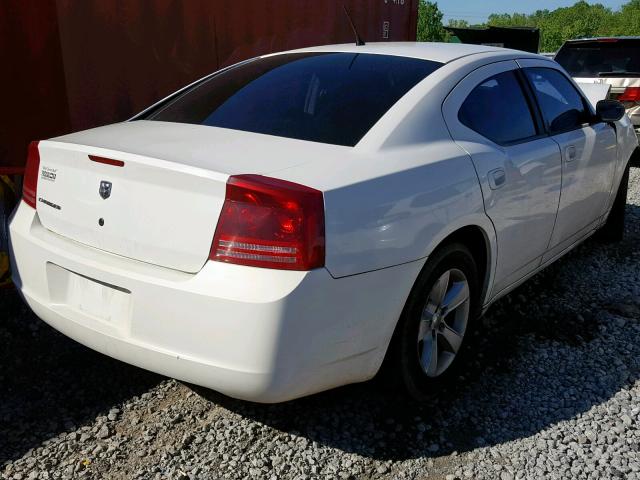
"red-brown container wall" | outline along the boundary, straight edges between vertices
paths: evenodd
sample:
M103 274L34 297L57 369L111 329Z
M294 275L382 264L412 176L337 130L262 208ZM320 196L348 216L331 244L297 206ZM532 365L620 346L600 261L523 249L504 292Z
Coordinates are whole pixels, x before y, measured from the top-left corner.
M2 93L0 120L0 174L13 173L16 167L23 167L26 160L28 143L32 140L62 134L71 130L62 56L58 32L58 21L55 0L44 0L35 2L5 0L0 5L0 63L2 70L0 77L0 86Z
M267 1L175 0L151 0L136 2L128 0L41 0L34 2L19 0L4 0L0 7L0 62L8 68L0 81L5 95L0 132L0 174L23 166L29 141L124 120L178 88L224 66L261 54L314 45L353 42L354 37L343 9L343 2L364 41L414 41L416 36L417 0L271 0Z

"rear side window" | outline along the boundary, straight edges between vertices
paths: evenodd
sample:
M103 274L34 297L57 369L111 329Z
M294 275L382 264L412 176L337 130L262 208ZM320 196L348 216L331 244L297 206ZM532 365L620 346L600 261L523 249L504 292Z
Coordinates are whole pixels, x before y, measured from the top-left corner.
M486 80L473 89L461 107L458 116L461 123L496 143L501 144L507 144L521 141L536 135L537 133L532 114L517 77L513 71L508 71L494 76Z
M141 119L198 124L353 147L389 109L395 103L419 82L442 65L441 63L404 57L354 53L303 53L278 55L257 59L226 70L194 86L176 98L171 98Z
M568 79L558 70L546 68L526 68L524 71L532 86L541 109L546 125L550 132L555 133L579 128L590 119L582 97Z
M640 40L624 39L605 39L601 40L573 42L565 44L556 55L555 60L566 69L572 77L640 77Z

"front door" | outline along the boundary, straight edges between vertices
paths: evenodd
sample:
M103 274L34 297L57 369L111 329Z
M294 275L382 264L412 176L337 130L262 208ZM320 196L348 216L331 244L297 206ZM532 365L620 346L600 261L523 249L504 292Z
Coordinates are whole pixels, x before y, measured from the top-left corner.
M594 123L594 115L588 102L562 71L553 68L537 66L528 66L523 69L538 101L546 127L551 137L559 146L562 156L562 191L556 224L546 258L551 258L564 250L593 230L599 223L606 210L611 190L616 162L617 148L616 131L607 123Z

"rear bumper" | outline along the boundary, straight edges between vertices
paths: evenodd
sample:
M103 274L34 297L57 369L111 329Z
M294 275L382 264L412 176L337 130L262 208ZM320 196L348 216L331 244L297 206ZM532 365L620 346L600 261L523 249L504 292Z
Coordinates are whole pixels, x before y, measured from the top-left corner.
M22 202L11 219L10 234L14 281L30 307L43 320L70 338L107 355L146 369L217 390L232 397L261 402L280 402L349 383L367 380L377 372L410 288L424 261L334 280L324 268L308 272L280 271L209 262L198 274L188 274L116 256L78 243L50 232L41 225L35 211ZM81 306L83 290L77 291L84 282L116 293L108 315L89 313Z

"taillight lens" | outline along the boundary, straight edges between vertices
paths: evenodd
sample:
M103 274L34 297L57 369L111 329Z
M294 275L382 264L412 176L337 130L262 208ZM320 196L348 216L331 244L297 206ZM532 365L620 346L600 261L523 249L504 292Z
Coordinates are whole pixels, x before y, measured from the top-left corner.
M37 193L37 185L40 167L40 158L38 146L39 142L37 141L32 141L29 145L26 165L23 183L23 201L33 208L36 209Z
M325 253L324 228L324 205L322 192L302 185L286 181L258 175L238 175L230 177L227 183L225 200L215 233L210 256L210 260L260 267L291 270L308 270L324 266Z
M622 102L640 102L640 87L627 87L623 93L617 99Z

